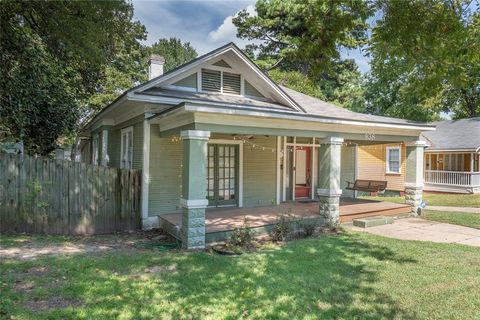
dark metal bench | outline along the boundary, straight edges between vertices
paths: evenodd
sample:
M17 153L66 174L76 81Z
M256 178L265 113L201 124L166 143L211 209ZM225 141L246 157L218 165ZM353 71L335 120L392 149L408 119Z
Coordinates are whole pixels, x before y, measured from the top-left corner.
M346 189L349 190L361 191L370 192L384 192L387 186L387 181L364 180L355 180L354 184L353 182L346 181L348 185L347 185Z

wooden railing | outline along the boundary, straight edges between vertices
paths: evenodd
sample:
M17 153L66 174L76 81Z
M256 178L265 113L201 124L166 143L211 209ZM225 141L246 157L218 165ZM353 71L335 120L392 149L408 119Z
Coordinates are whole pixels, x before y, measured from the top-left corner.
M480 186L480 172L469 172L447 171L425 170L424 173L424 182L427 183L448 185L461 186Z

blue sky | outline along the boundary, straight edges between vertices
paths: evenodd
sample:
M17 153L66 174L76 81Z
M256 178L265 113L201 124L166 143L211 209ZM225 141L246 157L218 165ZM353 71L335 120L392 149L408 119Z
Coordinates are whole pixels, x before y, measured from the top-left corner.
M250 12L254 12L255 0L163 0L155 1L133 0L135 15L146 27L149 34L145 44L150 44L161 38L177 37L184 41L189 41L199 54L204 54L226 43L232 41L242 48L250 42L236 38L236 29L230 20L239 10L246 9ZM343 57L355 59L362 73L369 71L368 59L363 56L359 49L342 51Z

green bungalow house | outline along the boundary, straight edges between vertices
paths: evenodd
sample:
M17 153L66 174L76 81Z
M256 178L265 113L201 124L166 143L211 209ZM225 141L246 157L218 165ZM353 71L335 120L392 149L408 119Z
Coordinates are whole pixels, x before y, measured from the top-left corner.
M93 118L84 129L80 146L82 161L101 165L142 170L142 216L144 229L159 226L162 215L177 214L181 220L180 234L185 248L205 248L205 228L206 214L216 208L259 208L310 199L326 225L334 226L339 223L340 197L354 195L346 187L346 181L354 181L356 176L356 145L401 142L406 144L406 191L412 212L416 212L421 200L423 184L424 142L419 139L421 131L435 130L433 126L399 119L356 113L276 84L231 42L167 73L163 73L163 57L153 56L149 64L150 80L125 92Z

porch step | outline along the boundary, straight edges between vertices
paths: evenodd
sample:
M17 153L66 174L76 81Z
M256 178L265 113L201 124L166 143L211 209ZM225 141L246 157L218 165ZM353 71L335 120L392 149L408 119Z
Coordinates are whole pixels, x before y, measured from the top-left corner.
M367 228L377 226L388 224L392 224L394 222L394 218L390 216L372 216L374 217L369 217L357 219L353 219L353 225L359 227L363 228Z

